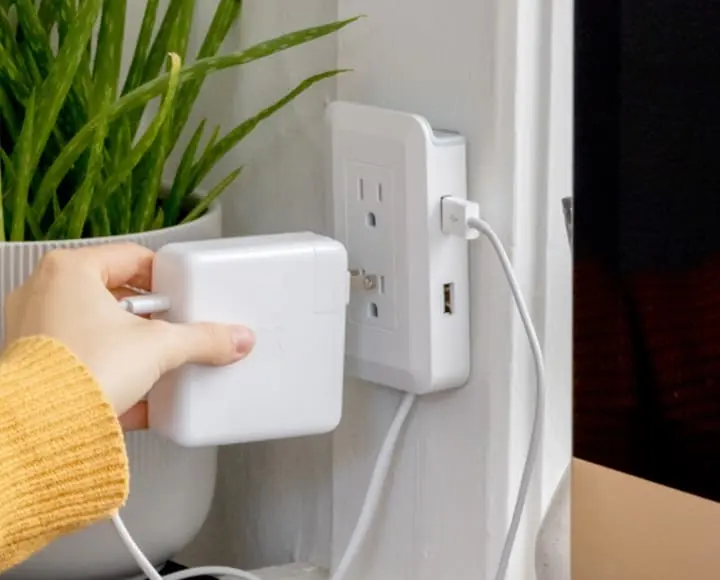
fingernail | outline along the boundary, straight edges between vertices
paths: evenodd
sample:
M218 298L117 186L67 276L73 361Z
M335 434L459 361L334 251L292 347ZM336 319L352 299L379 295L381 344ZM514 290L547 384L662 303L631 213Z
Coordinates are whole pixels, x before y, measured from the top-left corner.
M255 343L255 335L249 328L241 326L233 327L233 339L236 351L240 358L247 356L252 349Z

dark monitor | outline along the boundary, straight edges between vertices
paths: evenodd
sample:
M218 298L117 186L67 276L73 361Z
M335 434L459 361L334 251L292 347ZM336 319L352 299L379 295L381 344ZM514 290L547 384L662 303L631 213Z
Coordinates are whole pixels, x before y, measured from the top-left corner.
M720 408L720 0L577 0L575 4L575 102L573 230L574 250L574 456L590 466L598 466L674 490L668 502L691 496L702 497L717 516L715 543L720 546Z

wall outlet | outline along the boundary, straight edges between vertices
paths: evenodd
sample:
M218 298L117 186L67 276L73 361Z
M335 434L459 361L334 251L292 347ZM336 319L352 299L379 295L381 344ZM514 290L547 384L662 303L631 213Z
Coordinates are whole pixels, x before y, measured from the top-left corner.
M368 381L419 394L462 386L468 380L470 365L468 244L465 240L442 234L439 203L444 196L467 197L465 139L456 133L433 130L425 119L415 115L346 102L333 102L328 107L331 153L331 220L334 237L346 246L353 281L348 313L346 345L346 372Z
M346 247L355 248L350 263L351 271L354 275L356 292L352 294L348 315L354 324L364 324L392 331L396 329L398 321L395 307L396 279L394 215L395 174L390 168L359 162L351 162L347 165L345 190L348 194L346 212L347 218Z

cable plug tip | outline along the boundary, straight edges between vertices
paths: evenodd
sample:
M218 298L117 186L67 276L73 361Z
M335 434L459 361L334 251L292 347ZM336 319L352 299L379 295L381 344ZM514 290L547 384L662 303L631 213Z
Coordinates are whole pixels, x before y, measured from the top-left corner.
M478 203L471 201L451 196L447 196L441 199L441 228L444 234L460 237L469 240L478 238L480 234L477 230L470 225L471 220L480 218L480 207Z

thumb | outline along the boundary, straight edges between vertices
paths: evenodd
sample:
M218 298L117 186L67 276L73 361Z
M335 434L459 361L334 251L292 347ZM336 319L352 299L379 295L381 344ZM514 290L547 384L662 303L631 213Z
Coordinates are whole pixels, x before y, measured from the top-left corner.
M161 338L165 355L165 373L186 364L191 364L220 366L227 365L245 358L253 348L255 341L254 333L248 327L208 323L177 324L169 323L161 323L165 336Z

